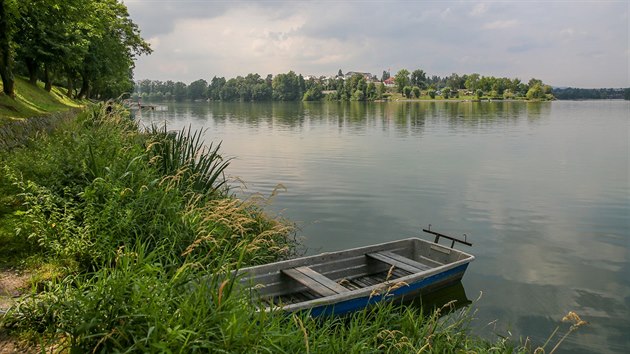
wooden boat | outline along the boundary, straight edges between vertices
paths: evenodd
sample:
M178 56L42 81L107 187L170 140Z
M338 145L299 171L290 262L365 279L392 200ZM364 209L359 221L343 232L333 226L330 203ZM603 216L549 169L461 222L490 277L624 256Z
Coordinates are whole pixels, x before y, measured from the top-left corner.
M425 229L436 236L435 241L431 242L418 238L412 238L369 246L305 257L242 269L238 272L240 285L251 292L252 298L259 300L260 308L266 310L280 308L287 311L297 311L308 310L313 316L342 314L354 311L383 300L416 296L434 291L461 280L468 265L475 257L453 248L455 241L470 245L470 243ZM451 248L438 244L440 236L453 240Z

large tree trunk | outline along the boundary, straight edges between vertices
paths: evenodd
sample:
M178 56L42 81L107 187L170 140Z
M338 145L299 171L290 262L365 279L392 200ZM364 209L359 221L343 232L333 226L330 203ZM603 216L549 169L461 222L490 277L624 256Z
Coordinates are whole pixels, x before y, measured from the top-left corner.
M45 64L44 69L44 74L45 90L48 92L50 92L52 88L52 76L49 69L49 64Z
M67 85L67 91L66 95L69 97L73 97L74 86L74 80L68 74Z
M7 58L3 58L0 60L0 75L2 79L3 87L3 92L8 96L13 98L15 97L14 84L14 77L10 66L5 63ZM5 55L3 52L2 55L4 57Z
M29 83L33 85L37 85L37 63L35 60L31 59L25 59L25 63L29 74Z
M77 94L77 98L81 99L87 97L89 92L89 81L87 77L87 75L83 74L82 77L82 84L81 89L78 95Z
M9 29L8 18L4 0L0 0L0 74L3 84L3 92L8 96L13 98L15 97L14 84L14 77L11 66L12 60L10 53L10 46Z

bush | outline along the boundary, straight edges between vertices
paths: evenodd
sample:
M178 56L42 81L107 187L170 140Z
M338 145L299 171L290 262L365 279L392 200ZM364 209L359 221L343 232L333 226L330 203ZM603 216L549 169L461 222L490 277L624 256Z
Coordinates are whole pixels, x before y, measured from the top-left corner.
M418 86L414 86L412 89L413 94L415 98L419 98L421 94L421 91L419 87Z
M402 94L405 96L403 97L410 98L411 96L412 90L411 86L404 86L402 92Z

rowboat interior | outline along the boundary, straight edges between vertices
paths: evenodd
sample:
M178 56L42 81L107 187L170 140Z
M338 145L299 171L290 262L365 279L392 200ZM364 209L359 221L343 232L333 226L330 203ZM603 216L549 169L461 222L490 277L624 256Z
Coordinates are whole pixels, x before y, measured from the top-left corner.
M252 297L260 300L262 306L269 308L282 307L303 303L312 303L325 298L339 298L348 295L379 290L384 286L404 286L406 282L434 274L450 264L469 261L474 257L458 250L415 238L388 243L290 260L241 270L240 283L254 293ZM453 281L461 280L461 276Z

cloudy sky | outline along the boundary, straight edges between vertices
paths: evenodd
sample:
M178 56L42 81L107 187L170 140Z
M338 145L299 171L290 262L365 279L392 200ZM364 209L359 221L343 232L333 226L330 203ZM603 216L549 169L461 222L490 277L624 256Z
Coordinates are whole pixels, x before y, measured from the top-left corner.
M177 80L189 82L202 78L208 80L214 76L233 77L250 73L277 74L291 70L306 75L335 75L338 70L370 72L380 77L383 70L390 69L393 74L400 69L422 69L430 75L477 73L484 75L516 77L526 81L533 77L555 86L592 87L629 87L630 83L629 1L559 1L420 1L400 0L384 1L256 1L169 0L124 0L135 23L139 25L143 37L151 43L154 53L136 60L135 79Z

